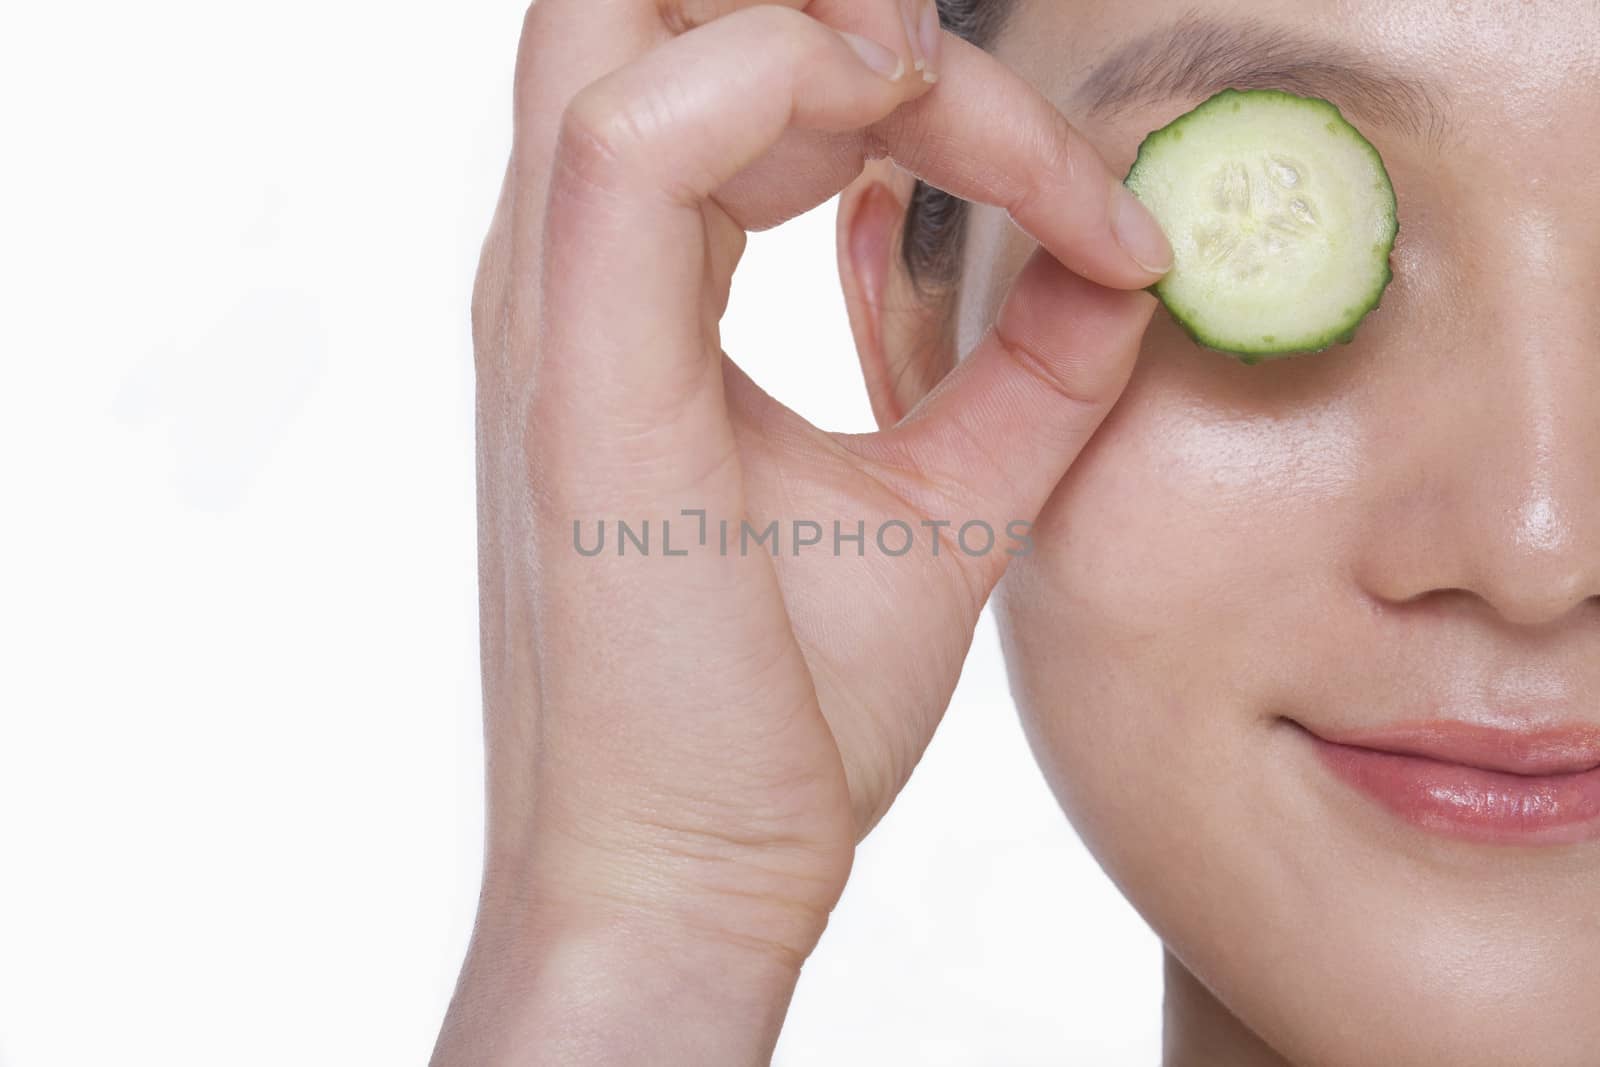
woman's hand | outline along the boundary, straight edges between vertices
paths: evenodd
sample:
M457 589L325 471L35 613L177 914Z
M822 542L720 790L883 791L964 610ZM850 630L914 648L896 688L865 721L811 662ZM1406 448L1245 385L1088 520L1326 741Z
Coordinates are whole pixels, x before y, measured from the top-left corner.
M541 0L529 11L518 65L514 155L483 257L474 309L478 377L481 610L490 802L487 869L478 930L434 1063L746 1063L768 1058L800 964L814 946L843 887L855 845L901 789L946 707L982 606L1008 560L1008 523L1031 520L1123 388L1154 301L1136 290L1156 279L1119 241L1164 264L1165 242L1091 149L1041 96L987 55L928 26L916 0L819 0L759 6L738 0ZM822 433L761 392L720 349L718 324L746 233L819 205L881 154L961 197L1002 205L1040 244L985 340L905 421L873 436ZM875 534L893 519L909 525L917 544L902 557L880 551ZM650 527L651 554L617 553L617 520ZM977 519L996 533L989 551L970 555L956 543L958 527ZM795 554L794 522L819 523L823 543ZM576 549L575 522L588 549L605 523L606 550L591 558ZM777 521L780 544L742 542Z

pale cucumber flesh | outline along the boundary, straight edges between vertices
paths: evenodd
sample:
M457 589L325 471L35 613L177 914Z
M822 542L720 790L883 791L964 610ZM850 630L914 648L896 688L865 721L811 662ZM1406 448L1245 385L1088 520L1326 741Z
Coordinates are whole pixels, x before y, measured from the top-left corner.
M1200 343L1250 361L1317 350L1351 339L1362 319L1375 308L1392 277L1389 261L1398 227L1393 187L1377 150L1328 101L1275 91L1224 91L1146 138L1125 182L1162 224L1174 248L1174 267L1153 289L1174 317Z

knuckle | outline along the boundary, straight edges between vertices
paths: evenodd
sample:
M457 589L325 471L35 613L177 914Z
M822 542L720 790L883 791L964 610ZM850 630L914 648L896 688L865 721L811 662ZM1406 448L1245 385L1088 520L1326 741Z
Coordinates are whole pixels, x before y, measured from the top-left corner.
M677 36L702 24L706 20L710 6L709 0L656 0L656 8L659 19L668 32Z
M558 27L553 26L548 3L535 0L524 13L518 44L515 81L518 91L534 82L536 74L542 65L540 53L545 49L547 42L558 38Z
M524 9L522 24L521 40L526 41L530 35L535 29L539 14L543 6L538 0L533 0Z
M562 111L562 123L555 142L555 149L565 163L586 174L605 174L615 170L626 153L629 134L626 114L590 86L573 97Z
M678 35L695 26L685 9L685 0L655 0L656 15L669 34Z
M1058 174L1067 179L1072 177L1079 162L1079 136L1075 128L1064 118L1058 116L1055 121L1056 129L1055 135L1049 140L1046 156L1046 163L1052 168L1052 172Z
M1051 359L1006 326L1003 315L991 330L996 348L1007 360L1038 383L1049 392L1074 405L1092 409L1100 407L1103 401L1089 383L1078 380L1079 376L1073 373L1080 368L1073 366L1062 367L1060 359Z
M806 58L813 54L825 57L833 43L834 33L813 15L781 4L763 4L751 10L751 15L769 31L771 40L800 44L806 52Z
M598 86L590 86L574 96L564 109L558 132L556 155L559 166L592 186L607 188L614 186L627 170L641 139L641 132L634 115Z
M776 3L760 3L745 7L727 16L754 28L757 32L752 35L770 49L799 46L815 50L823 36L821 23L814 17L796 9Z
M783 3L748 0L655 0L656 11L662 25L673 35L680 35L719 19L730 18L752 21L775 31L785 29L792 30L801 23L815 21L812 17L793 7Z
M1054 193L1064 187L1071 188L1075 186L1075 171L1079 164L1079 153L1076 132L1064 118L1057 116L1051 119L1049 133L1036 139L1035 158L1025 177L1019 181L1016 192L1007 207L1013 216L1027 217Z
M537 40L544 35L548 25L549 4L538 0L533 0L525 10L523 18L521 39L524 44Z

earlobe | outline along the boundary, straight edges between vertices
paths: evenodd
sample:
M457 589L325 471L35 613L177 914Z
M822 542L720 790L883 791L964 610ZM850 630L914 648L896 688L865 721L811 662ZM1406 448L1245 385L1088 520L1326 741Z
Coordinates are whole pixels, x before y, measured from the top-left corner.
M874 415L880 427L895 425L949 369L940 307L916 292L901 262L900 245L913 179L886 159L869 163L863 174L841 194L837 230L838 264L850 323Z

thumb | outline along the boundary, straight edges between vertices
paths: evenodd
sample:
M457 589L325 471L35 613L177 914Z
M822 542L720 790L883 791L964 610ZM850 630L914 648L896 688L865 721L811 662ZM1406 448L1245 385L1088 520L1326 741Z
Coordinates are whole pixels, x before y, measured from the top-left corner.
M852 448L890 474L902 496L928 514L947 519L980 520L1003 537L1014 522L1032 523L1125 388L1157 301L1148 292L1107 289L1070 272L1042 248L1026 263L991 329L968 356L896 426L852 441ZM975 572L977 586L985 597L1002 574L1010 554L964 546L954 556Z

